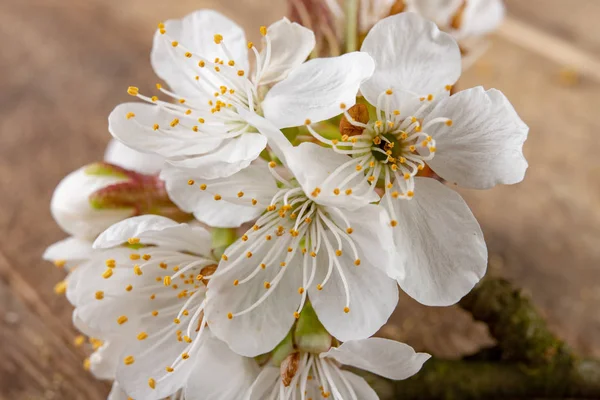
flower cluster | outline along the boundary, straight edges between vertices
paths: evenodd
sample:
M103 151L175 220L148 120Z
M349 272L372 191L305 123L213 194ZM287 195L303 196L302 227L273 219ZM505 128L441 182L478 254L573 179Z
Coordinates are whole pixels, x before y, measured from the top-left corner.
M309 58L316 42L312 31L285 18L261 29L260 51L234 22L214 11L200 10L180 19L158 24L151 60L156 73L169 87L157 84L158 95L144 95L133 85L127 92L141 101L118 105L109 117L109 131L115 138L104 161L73 172L57 187L51 209L60 227L73 236L50 247L44 257L70 269L66 281L58 287L74 306L73 323L89 338L93 353L86 364L98 378L115 380L110 399L315 399L358 400L379 398L365 380L344 366L366 370L390 379L405 379L418 372L430 355L416 352L408 345L372 336L386 323L398 302L398 287L422 304L437 306L453 305L485 275L488 254L480 227L463 199L444 182L479 189L522 181L527 165L521 150L529 130L500 91L476 88L449 95L461 72L461 52L455 39L416 13L404 13L383 18L370 29L359 51L330 58Z

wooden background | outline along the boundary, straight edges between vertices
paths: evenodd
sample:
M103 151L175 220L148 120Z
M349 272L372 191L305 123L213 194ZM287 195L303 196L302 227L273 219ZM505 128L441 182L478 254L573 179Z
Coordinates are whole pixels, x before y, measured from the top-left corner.
M48 207L53 188L66 173L100 157L108 140L106 116L117 103L127 100L126 87L131 84L147 90L156 81L148 62L152 35L157 22L202 7L218 8L256 33L259 26L274 21L286 11L282 0L274 5L258 0L171 0L5 0L0 3L0 31L2 35L0 58L0 231L0 399L104 399L109 385L96 381L81 368L86 352L72 345L75 334L70 321L71 308L65 299L52 293L54 284L63 278L64 273L39 259L45 247L65 236L52 221ZM463 77L462 88L479 84L504 90L532 131L525 150L531 167L524 183L483 192L463 191L484 228L491 253L492 273L509 277L531 294L553 328L582 354L600 356L600 139L600 26L600 0L509 0L510 20L494 38L492 50ZM397 335L420 349L425 348L441 356L456 356L489 341L484 328L473 323L457 308L436 309L421 307L404 296L392 324L384 333Z

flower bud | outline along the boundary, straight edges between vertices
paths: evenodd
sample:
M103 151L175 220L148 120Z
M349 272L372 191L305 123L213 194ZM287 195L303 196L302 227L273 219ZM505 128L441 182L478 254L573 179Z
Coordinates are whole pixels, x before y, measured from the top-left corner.
M163 182L159 180L157 176L139 174L105 162L100 162L85 166L73 172L64 178L56 188L51 201L51 212L58 225L66 232L76 237L92 240L99 234L114 223L133 216L145 214L153 214L162 215L180 221L189 220L189 215L184 213L177 208L168 197Z
M319 320L310 302L307 302L304 306L297 322L294 333L294 343L297 349L301 351L316 354L327 352L330 348L332 344L332 337Z

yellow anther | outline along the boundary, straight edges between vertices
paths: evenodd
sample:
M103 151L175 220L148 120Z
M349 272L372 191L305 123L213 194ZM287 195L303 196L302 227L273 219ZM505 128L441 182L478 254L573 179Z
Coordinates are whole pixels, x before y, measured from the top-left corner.
M233 315L231 312L227 314L228 319L231 319L229 320L233 319Z
M348 234L352 234L353 232L353 228L349 227L346 229L346 231Z
M151 389L155 389L156 385L156 381L152 378L149 378L148 380L148 384Z
M234 60L230 60L229 62L228 60L228 64L229 66L233 66L235 65L235 61Z
M221 256L222 260L227 261L228 259L228 257L224 254Z
M74 345L77 347L78 347L82 346L85 341L85 337L82 335L78 335L80 336L75 337L74 341Z
M265 263L261 263L260 265L261 269L265 269L266 268L266 264Z
M263 285L265 289L269 289L271 287L271 283L267 281L265 281Z
M255 224L256 225L253 225L252 229L255 231L259 230L260 228L259 226Z
M270 161L268 165L269 165L270 168L275 168L277 164L273 161Z
M239 279L238 281L237 279L233 281L233 285L236 286L240 285L239 284Z
M310 125L311 124L311 120L310 119L306 119L304 123L306 125Z
M173 320L174 324L179 324L181 323L180 319L176 318Z
M171 278L170 276L166 276L163 278L163 282L165 286L170 286L171 284Z
M95 292L95 298L98 300L102 300L104 297L104 292L102 291L99 291Z
M111 268L107 268L102 275L103 278L106 279L110 278L113 274L113 270Z
M120 326L121 325L125 324L128 320L127 316L123 315L119 317L118 316L117 322Z
M281 267L285 267L287 265L286 262L281 262L280 265Z
M396 199L397 198L399 197L399 192L397 191L393 191L391 194L392 197Z
M362 166L360 165L356 165L355 169L357 170L355 171L360 171L362 170Z
M185 52L184 56L187 58L191 58L192 57L192 53L190 52Z
M188 336L187 335L183 337L184 341L188 343L192 343L192 339Z
M404 173L403 177L404 177L405 180L409 180L411 176L409 173Z
M317 284L316 288L318 288L316 289L320 291L324 288L323 287L321 284Z
M124 364L126 365L130 365L134 363L134 361L135 361L133 356L128 356L124 358Z
M265 239L268 241L270 241L272 238L272 236L270 235L266 235Z
M300 315L299 312L295 311L293 314L295 319L299 319Z
M217 66L215 66L214 69L216 72L220 72L220 68Z
M338 257L342 255L342 250L338 249L339 250L336 250L335 254L337 255L335 256L339 256Z
M152 315L155 317L158 316L159 312L157 310L153 310L155 311L152 311Z
M373 137L373 142L376 146L377 145L381 144L381 140L382 141L380 137L378 136L374 138Z
M219 194L215 194L214 196L214 200L216 201L220 201L222 198Z
M348 313L350 312L350 308L348 307L344 307L343 311L345 312L343 313Z
M358 266L361 264L361 260L360 259L356 259L354 263L357 267Z
M240 198L244 196L244 192L242 191L241 191L237 193L237 196Z
M155 86L157 90L161 90L162 89L162 85L160 83L156 83Z
M86 358L83 363L83 366L84 370L89 371L91 367L91 362L89 358Z
M179 43L176 41L172 41L171 43L172 47L177 47Z
M132 96L137 96L139 93L139 88L131 86L127 88L127 93Z
M346 189L345 192L346 195L351 195L352 193L352 189Z
M453 125L453 121L451 120L447 120L446 123L447 126L451 126Z
M406 194L407 196L412 198L414 196L414 192L412 191L408 191Z
M435 97L431 94L430 93L427 97L428 102L429 101L432 101L434 98Z
M60 295L66 293L67 286L67 282L68 281L64 280L59 282L54 286L54 293Z
M380 127L382 126L382 121L378 120L375 122L375 126L379 128Z
M312 251L310 254L311 257L315 258L317 254L315 253L317 252Z
M437 150L435 146L431 146L430 148L429 146L429 150L432 154L433 153Z
M249 251L249 252L246 253L246 257L249 258L251 258L253 255L253 253Z
M414 145L410 145L412 146L409 146L409 150L412 152L415 152L416 151L416 147Z
M396 220L392 220L391 219L390 224L392 227L396 227L398 223Z
M170 126L174 128L175 127L180 123L178 122L180 122L178 118L174 118L170 123Z
M113 259L109 259L105 260L105 265L110 268L114 268L116 265L116 261Z
M60 260L55 260L53 261L54 265L58 268L62 268L66 265L67 261L63 259L58 259Z
M133 254L130 254L129 258L132 260L137 260L141 258L139 254L135 253L131 253Z
M128 241L129 244L138 244L140 243L140 239L135 237L131 237L133 238L129 238Z
M390 168L393 170L391 171L397 171L398 167L396 164L392 164Z
M148 336L149 335L145 332L141 332L137 335L137 339L140 341L145 340Z
M156 131L160 128L159 124L154 124L153 126L153 130Z
M260 28L260 32L262 36L266 36L267 34L267 27L265 26L261 26Z
M174 369L172 367L168 366L165 368L166 372L170 373L174 371Z
M386 95L392 95L393 93L392 89L389 89L385 91Z
M247 46L250 50L253 46L254 48L254 46L253 42L249 41L247 44Z
M128 112L126 115L126 119L128 119L128 120L133 118L135 117L135 113L131 112Z
M242 76L244 76L245 72L244 70L238 70L237 73L237 75L241 77Z
M399 110L395 110L394 109L393 114L396 116L400 115L400 111Z
M416 132L421 132L422 130L422 126L418 125L420 126L416 126L415 129Z
M158 22L158 29L165 29L165 27L164 23L160 22L159 24Z
M141 276L143 274L142 270L140 266L136 264L135 266L134 264L134 273L139 276Z
M205 62L202 60L201 59L198 63L198 65L200 68L204 68L205 66Z
M217 44L221 44L221 43L223 40L223 36L220 34L215 34L214 37L214 42Z
M445 87L446 91L451 91L453 87L452 85L446 85Z
M201 190L206 190L207 186L206 184L202 184L199 186Z
M340 109L344 110L347 107L345 103L340 103Z
M406 159L404 157L400 157L399 159L399 163L403 164L406 163Z

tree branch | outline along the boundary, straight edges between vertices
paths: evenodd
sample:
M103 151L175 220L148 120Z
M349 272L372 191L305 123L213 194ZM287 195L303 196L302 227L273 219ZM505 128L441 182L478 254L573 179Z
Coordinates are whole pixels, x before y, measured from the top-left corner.
M486 278L468 295L460 302L460 306L471 313L475 319L487 324L492 335L498 342L497 346L485 349L462 360L430 359L418 374L406 380L394 382L366 373L360 372L378 393L382 400L402 399L447 400L539 398L553 399L568 398L600 398L600 360L579 360L562 341L550 332L545 321L536 310L530 300L506 280L497 278Z

